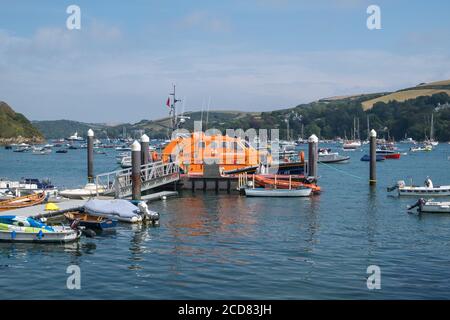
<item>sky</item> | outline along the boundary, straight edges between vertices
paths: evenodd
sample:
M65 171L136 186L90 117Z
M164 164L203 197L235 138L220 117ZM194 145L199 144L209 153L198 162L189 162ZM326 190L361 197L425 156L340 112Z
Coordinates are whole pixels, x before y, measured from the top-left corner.
M63 1L0 0L0 99L32 120L51 120L62 119L107 123L136 122L142 119L158 119L169 114L165 104L172 85L176 84L180 102L178 111L221 110L267 111L291 107L329 96L396 90L425 82L450 79L450 2L438 0L422 1L390 0L239 0L208 1L204 0L134 1L79 0ZM70 30L66 27L67 7L74 4L81 8L81 30ZM381 12L381 30L367 29L368 5L379 5Z

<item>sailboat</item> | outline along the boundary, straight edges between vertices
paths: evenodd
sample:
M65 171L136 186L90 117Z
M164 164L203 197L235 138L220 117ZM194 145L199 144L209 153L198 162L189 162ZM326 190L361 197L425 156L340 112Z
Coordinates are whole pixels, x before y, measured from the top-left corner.
M356 118L354 118L353 138L353 140L345 140L343 144L343 149L348 151L349 150L355 150L361 148L361 141L359 135L359 118L358 121L358 132L357 134L356 123Z
M430 134L430 138L429 139L424 141L424 143L427 145L436 146L440 143L439 142L434 140L434 115L432 111L431 118Z

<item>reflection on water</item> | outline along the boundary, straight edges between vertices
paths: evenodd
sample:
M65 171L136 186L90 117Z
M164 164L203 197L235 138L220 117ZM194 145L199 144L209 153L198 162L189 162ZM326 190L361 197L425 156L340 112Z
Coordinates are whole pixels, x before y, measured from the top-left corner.
M420 182L429 174L437 184L450 183L449 160L443 161L440 153L407 155L398 161L386 161L377 165L378 184L371 188L368 184L368 164L360 161L360 152L351 153L351 164L339 166L339 172L327 166L320 166L322 194L309 198L284 199L276 198L248 198L234 194L207 192L182 192L180 197L151 203L150 208L161 213L160 227L155 228L142 225L119 224L116 231L98 233L95 238L82 238L79 242L62 245L18 244L0 243L0 271L0 286L0 298L42 298L193 299L210 298L214 299L329 298L448 298L450 270L446 267L450 264L449 244L450 215L407 215L405 207L415 201L386 194L386 187L409 176ZM382 290L376 293L368 291L366 285L366 268L373 263L382 268ZM82 290L68 293L65 284L67 278L66 269L70 264L80 265L82 275ZM84 173L84 166L78 167L74 154L69 159L81 177ZM66 175L62 174L54 180L64 181ZM33 274L31 280L23 274ZM56 175L60 170L52 170ZM21 164L17 163L19 173Z

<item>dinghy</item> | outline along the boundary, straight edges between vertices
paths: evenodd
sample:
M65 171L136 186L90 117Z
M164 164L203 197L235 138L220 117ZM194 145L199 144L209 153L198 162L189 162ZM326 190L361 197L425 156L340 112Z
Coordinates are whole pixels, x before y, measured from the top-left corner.
M49 226L41 222L34 219L14 216L0 216L0 241L13 242L30 242L47 243L51 242L56 243L62 243L74 241L80 238L81 234L80 230L62 226Z
M0 201L0 212L10 210L22 208L37 205L42 203L46 200L47 196L45 192L42 192L42 193L27 195L28 196L18 197L2 201Z
M115 219L122 222L135 223L142 221L142 217L140 209L129 201L121 199L106 200L94 199L90 199L84 206L84 211L89 214L93 216L98 216L110 218Z
M93 216L89 214L82 212L68 212L63 215L68 219L70 223L72 223L77 220L79 221L79 225L85 227L89 229L98 229L102 230L114 228L117 226L117 220L110 219L106 217L98 216Z

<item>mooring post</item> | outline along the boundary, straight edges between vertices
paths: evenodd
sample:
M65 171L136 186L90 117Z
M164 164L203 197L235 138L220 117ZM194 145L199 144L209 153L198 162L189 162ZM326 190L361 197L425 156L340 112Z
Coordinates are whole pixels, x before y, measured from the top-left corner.
M144 165L148 163L149 161L149 141L150 141L149 137L145 134L143 134L140 139L141 145L141 164Z
M136 139L131 146L132 152L132 170L131 174L132 186L132 200L140 200L141 198L141 180L140 176L141 160L141 145Z
M308 177L318 178L317 177L317 171L318 151L318 137L314 134L312 134L308 139Z
M370 171L369 184L371 185L375 185L376 183L376 139L377 135L376 131L372 129L370 132Z
M94 179L93 161L93 157L94 153L93 154L94 140L94 131L90 128L87 132L87 169L88 183L93 183Z

